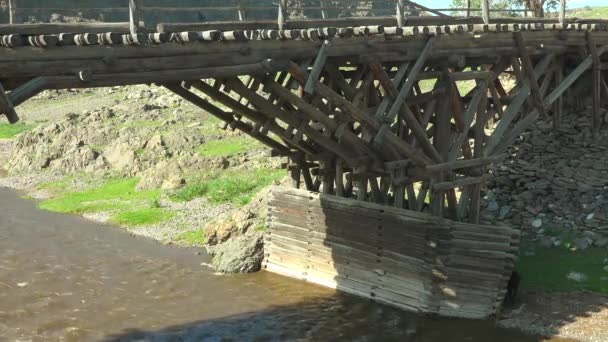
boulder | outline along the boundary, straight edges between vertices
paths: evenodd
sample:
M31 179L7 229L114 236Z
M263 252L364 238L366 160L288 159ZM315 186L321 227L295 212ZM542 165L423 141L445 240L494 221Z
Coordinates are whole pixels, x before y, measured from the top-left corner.
M221 245L207 247L208 253L213 256L212 263L213 267L219 272L226 273L245 273L256 272L260 270L264 255L263 240L263 232L253 232L230 239Z

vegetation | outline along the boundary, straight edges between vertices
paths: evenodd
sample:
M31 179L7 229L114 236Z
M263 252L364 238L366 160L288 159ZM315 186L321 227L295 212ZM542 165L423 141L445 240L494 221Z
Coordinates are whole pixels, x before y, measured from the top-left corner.
M608 18L608 7L584 7L586 8L572 10L567 13L567 16L585 19L602 18Z
M520 256L517 265L517 269L522 279L521 287L525 289L555 292L564 292L585 290L608 294L608 273L604 269L604 260L608 255L607 249L597 248L591 248L580 251L574 251L564 248L546 248L538 247L533 256ZM568 273L575 272L583 274L588 278L580 282L568 279Z
M36 125L22 124L22 123L11 125L13 124L1 123L0 124L0 139L9 139L14 137L19 134L30 130L34 128L35 126Z
M206 241L205 235L203 229L197 229L199 230L189 231L185 232L177 236L174 241L179 244L191 246L200 246L204 245Z
M200 146L198 149L199 154L206 157L226 157L248 151L260 147L260 145L251 139L244 137L231 137L231 138L216 140L212 140Z
M524 8L524 7L535 13L535 16L539 17L543 17L546 9L556 10L559 4L559 0L493 0L490 5L492 9L505 9ZM452 8L466 8L466 0L452 0ZM477 9L481 8L481 0L471 0L471 8ZM511 15L515 15L515 13L511 13Z
M111 179L99 187L77 192L69 192L52 199L41 202L38 206L42 209L56 212L67 213L80 213L125 210L129 210L135 207L144 208L150 206L150 202L159 197L161 190L153 190L136 192L135 187L138 182L138 178L128 178L126 179Z
M278 180L285 176L284 171L278 170L259 169L257 170L244 170L222 174L212 179L188 185L171 196L172 199L178 201L189 201L195 198L206 196L212 204L232 203L238 206L243 206L250 202L256 192Z
M117 224L124 225L130 227L134 227L159 223L170 219L175 216L175 214L166 210L158 208L147 208L138 210L122 212L115 214L111 219L112 222Z

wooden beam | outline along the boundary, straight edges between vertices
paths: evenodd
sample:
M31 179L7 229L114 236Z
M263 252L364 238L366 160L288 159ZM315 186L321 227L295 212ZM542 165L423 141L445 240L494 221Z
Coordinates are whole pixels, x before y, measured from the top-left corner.
M490 0L481 0L482 17L484 25L485 24L490 24L490 13L489 8L490 10L489 1Z
M238 129L249 135L263 144L271 148L284 156L289 156L291 153L288 147L283 145L266 135L260 134L251 134L252 130L252 126L242 121L235 121L233 115L222 110L199 96L176 84L163 84L163 86L193 104L223 121L233 125Z
M140 33L141 9L142 11L142 0L129 0L129 7L130 29L130 33L133 35Z
M322 71L323 71L328 55L328 50L331 45L331 40L325 40L321 46L312 68L305 85L304 90L306 93L311 94L314 92L314 84L318 81Z
M402 28L404 25L404 15L405 17L404 8L404 0L397 0L396 5L396 13L397 23L397 27Z
M405 100L409 94L417 78L419 72L425 67L427 59L433 48L435 37L432 37L428 39L424 48L418 57L416 62L410 71L406 79L404 84L400 90L398 95L394 98L393 104L387 116L387 121L395 118L398 112L400 111Z
M20 119L16 112L12 103L6 93L1 83L0 85L0 114L4 114L8 119L9 123L13 124L18 123Z
M287 0L279 0L278 3L278 17L277 21L279 30L283 30L285 27L287 12Z
M17 6L16 1L18 0L10 0L8 1L9 17L9 24L11 24L12 25L17 23L16 20L16 12Z
M43 91L47 87L48 83L47 79L44 77L38 77L28 81L12 91L8 94L8 98L11 103L15 106L17 106L34 96Z
M521 32L514 32L514 37L519 50L523 68L524 69L524 73L532 92L533 102L537 110L545 117L546 115L545 111L543 94L540 89L538 82L539 76L535 74L534 68L532 64L531 60L526 48L526 44L524 40L523 36Z
M445 163L426 166L427 171L436 173L437 172L453 171L455 170L471 168L477 167L484 166L504 160L508 156L505 154L501 154L495 156L482 158L472 159L464 159Z
M563 28L566 24L566 10L567 0L561 0L560 3L559 21Z
M602 123L601 110L600 106L601 96L601 84L602 80L601 67L601 61L597 49L597 45L591 32L587 32L587 43L590 54L593 61L592 72L592 98L593 102L592 106L593 124L592 130L594 135L598 136Z

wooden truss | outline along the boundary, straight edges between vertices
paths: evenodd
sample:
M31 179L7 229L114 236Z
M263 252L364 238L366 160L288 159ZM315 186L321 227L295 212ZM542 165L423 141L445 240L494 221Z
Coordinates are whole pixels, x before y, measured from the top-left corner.
M592 67L595 129L600 128L599 105L600 92L605 90L599 57L607 48L598 48L589 36L588 55L564 79L565 57L552 54L530 58L521 34L514 33L518 54L504 56L495 63L468 64L458 68L437 66L427 62L436 38L430 37L415 63L397 63L328 57L332 47L328 40L322 45L315 60L292 60L271 73L243 78L236 77L165 85L166 87L226 122L229 127L242 130L270 147L278 154L289 157L288 167L295 187L345 197L419 211L428 211L435 215L475 223L479 221L480 193L483 183L489 179L488 165L504 158L506 149L539 117L551 111L557 127L562 117L562 95L584 73Z

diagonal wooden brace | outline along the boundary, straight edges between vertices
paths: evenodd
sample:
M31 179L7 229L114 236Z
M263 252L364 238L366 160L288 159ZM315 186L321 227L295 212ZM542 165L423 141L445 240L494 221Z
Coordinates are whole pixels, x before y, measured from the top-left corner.
M14 124L20 120L17 114L11 101L7 95L1 83L0 86L0 113L4 114L8 118L9 123Z

